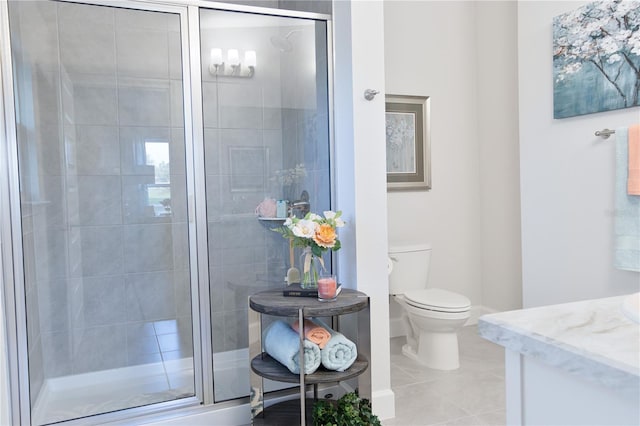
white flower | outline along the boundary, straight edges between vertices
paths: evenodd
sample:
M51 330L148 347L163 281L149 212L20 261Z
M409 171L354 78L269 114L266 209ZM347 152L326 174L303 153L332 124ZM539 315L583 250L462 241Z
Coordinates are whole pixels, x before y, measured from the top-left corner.
M289 216L284 222L283 226L291 227L292 223L293 223L291 218Z
M318 215L314 213L309 213L308 220L310 220L316 222L322 219L321 216Z
M335 212L331 211L324 211L323 213L325 218L327 219L331 219L335 218L336 214Z
M302 219L295 224L291 229L294 235L298 237L307 238L312 238L315 234L317 224L311 220Z
M325 217L325 218L329 220L334 219L336 228L337 227L342 227L346 224L345 223L340 217L336 218L336 213L332 211L324 211L323 213Z

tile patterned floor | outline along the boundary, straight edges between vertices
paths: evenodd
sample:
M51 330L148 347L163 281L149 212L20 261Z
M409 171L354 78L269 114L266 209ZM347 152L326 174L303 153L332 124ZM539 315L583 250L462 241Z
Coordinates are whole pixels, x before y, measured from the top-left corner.
M478 336L476 326L463 327L459 333L460 357L461 366L458 370L446 372L427 368L401 354L401 348L405 341L404 337L391 338L391 381L396 403L396 417L382 422L384 426L417 426L422 425L453 426L505 426L504 355L504 349Z

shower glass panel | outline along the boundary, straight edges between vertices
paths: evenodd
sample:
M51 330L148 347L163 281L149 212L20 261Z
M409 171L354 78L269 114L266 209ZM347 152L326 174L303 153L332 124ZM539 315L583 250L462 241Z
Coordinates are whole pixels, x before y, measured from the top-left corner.
M256 218L256 208L262 202L308 200L312 212L321 213L330 208L329 123L327 21L205 9L200 10L203 108L212 335L215 401L221 401L245 396L249 394L247 298L249 294L271 288L282 288L286 270L290 267L288 242L270 229L282 225L284 219ZM265 388L273 390L275 385L267 384ZM298 251L293 258L300 259Z
M10 25L15 86L26 305L28 362L32 424L39 425L194 396L194 380L187 213L181 34L181 14L51 1L9 1Z

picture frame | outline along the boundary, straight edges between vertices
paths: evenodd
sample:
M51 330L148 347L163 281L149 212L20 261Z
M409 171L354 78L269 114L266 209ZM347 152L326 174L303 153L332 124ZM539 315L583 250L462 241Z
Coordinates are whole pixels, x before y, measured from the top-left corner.
M387 161L387 191L404 191L431 190L430 139L430 98L426 96L394 95L385 95L385 118Z

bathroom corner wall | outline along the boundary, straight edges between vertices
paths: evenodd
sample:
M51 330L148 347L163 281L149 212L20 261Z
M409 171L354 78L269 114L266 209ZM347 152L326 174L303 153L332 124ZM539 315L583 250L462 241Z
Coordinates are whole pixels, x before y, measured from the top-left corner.
M522 1L518 3L519 102L523 277L523 299L525 307L529 307L625 294L640 291L640 273L613 269L614 176L615 142L613 137L607 140L594 136L596 130L626 126L640 121L639 107L598 113L562 119L553 119L552 17L577 9L588 2L564 1Z
M432 187L430 191L388 192L388 223L389 245L428 242L433 248L430 276L430 285L460 293L469 297L474 305L482 302L480 245L479 146L476 134L477 117L475 103L476 98L474 33L475 23L474 7L468 2L404 2L386 1L385 6L385 71L387 94L431 96L431 147Z
M429 242L433 248L429 285L465 294L479 311L516 309L521 306L520 287L520 250L517 124L517 78L515 37L516 2L465 1L436 2L386 1L385 6L385 64L387 93L431 96L431 145L432 189L428 191L388 192L390 245ZM392 320L399 317L400 312L392 301Z
M340 231L341 240L343 248L338 252L339 274L346 286L362 291L370 296L371 354L371 391L373 410L381 419L392 418L395 414L394 396L390 381L389 318L387 261L387 201L385 189L384 98L384 53L382 49L370 47L384 45L384 35L381 29L384 25L383 3L376 1L334 1L335 91L335 118L336 201L339 208L343 210L347 226ZM366 101L363 95L367 88L379 90L381 94L371 101Z
M480 194L480 223L481 237L480 250L482 274L482 305L489 309L500 311L512 310L522 307L522 287L519 168L518 121L517 19L517 1L476 1L476 34L477 134L479 145L480 176L478 181Z

